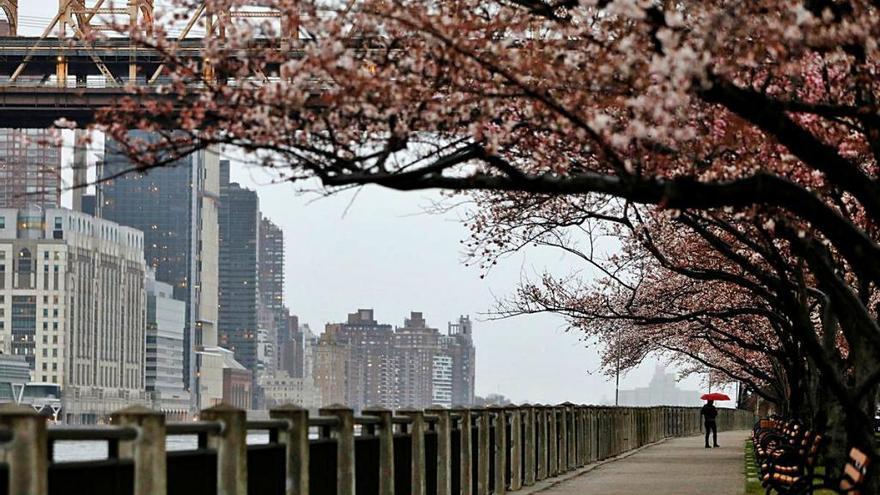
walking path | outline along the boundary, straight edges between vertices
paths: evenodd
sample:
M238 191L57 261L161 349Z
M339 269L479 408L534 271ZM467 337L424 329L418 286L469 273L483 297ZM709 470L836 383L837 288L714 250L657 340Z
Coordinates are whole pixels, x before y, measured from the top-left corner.
M640 494L661 495L742 495L744 491L744 441L748 433L744 431L719 433L719 442L722 448L705 449L702 437L675 438L643 449L627 457L600 465L586 472L541 491L541 495L636 495Z

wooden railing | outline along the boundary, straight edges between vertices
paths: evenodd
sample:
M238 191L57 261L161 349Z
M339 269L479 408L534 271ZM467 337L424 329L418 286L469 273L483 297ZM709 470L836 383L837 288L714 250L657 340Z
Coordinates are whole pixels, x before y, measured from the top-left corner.
M112 425L89 428L47 426L45 419L26 409L14 407L0 409L0 492L16 495L40 495L77 492L76 485L92 494L164 495L169 494L272 495L477 495L500 494L538 486L559 476L669 437L696 435L700 430L699 409L674 407L620 408L564 404L555 406L529 405L482 409L366 410L359 415L342 406L321 409L317 417L295 406L272 409L269 420L247 421L244 411L222 405L201 411L200 422L166 423L161 413L136 406L112 414ZM108 442L108 460L70 463L53 462L52 445L60 440L99 440ZM720 408L718 420L719 429L748 429L754 424L753 413ZM167 436L197 436L194 450L166 453ZM248 431L268 431L268 444L247 445Z

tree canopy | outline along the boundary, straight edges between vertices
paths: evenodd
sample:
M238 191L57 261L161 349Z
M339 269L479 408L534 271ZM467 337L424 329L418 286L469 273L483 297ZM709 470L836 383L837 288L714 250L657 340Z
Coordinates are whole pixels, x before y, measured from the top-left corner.
M870 430L880 379L880 328L878 324L880 159L880 2L865 0L724 1L720 0L518 0L433 2L362 0L337 9L309 0L274 0L285 26L298 26L285 38L276 25L226 22L223 34L206 37L204 62L188 59L159 27L139 41L165 53L165 70L156 87L134 90L165 95L146 104L136 96L100 114L100 128L125 146L141 169L168 165L181 156L209 146L232 146L250 152L288 181L316 178L329 188L374 184L400 190L437 188L471 192L480 207L471 220L473 256L486 264L505 251L543 242L573 254L603 274L596 282L552 275L522 284L502 311L553 311L565 314L572 326L609 343L606 358L635 363L647 352L668 351L748 384L755 392L819 423L839 425L848 443L875 446ZM623 248L616 256L596 256L584 239L611 235ZM208 0L208 11L223 13L243 1ZM146 142L129 137L130 128L151 130L163 138Z

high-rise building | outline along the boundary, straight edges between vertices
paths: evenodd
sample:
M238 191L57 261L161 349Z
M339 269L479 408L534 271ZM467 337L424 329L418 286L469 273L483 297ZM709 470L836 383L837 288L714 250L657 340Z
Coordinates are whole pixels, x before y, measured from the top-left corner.
M60 146L54 145L53 131L44 129L0 129L0 208L23 208L29 205L36 205L46 208L60 208L61 178L61 157Z
M452 390L453 360L451 356L438 354L434 356L432 370L432 405L440 405L448 408L453 406L452 395Z
M422 408L430 406L433 401L433 375L434 359L440 349L440 334L437 329L428 327L426 322L421 312L412 312L409 318L405 318L403 327L398 327L394 333L394 352L397 369L397 392L399 407L408 408Z
M253 372L258 369L259 317L259 288L258 265L260 214L257 193L238 184L229 182L228 161L222 161L220 187L220 272L219 323L218 328L220 345L234 352L235 360Z
M289 314L289 310L285 308L283 310L287 315L284 325L287 329L283 332L288 336L286 340L281 340L279 348L279 369L283 370L290 376L294 378L301 378L311 373L306 364L305 356L309 344L308 338L299 327L299 321L298 316Z
M376 322L372 309L362 309L349 315L346 323L327 324L323 335L313 343L305 346L303 360L311 363L315 379L325 404L340 402L356 409L375 405L392 408L424 408L434 404L464 406L474 404L474 374L475 352L471 337L472 331L470 319L463 316L455 323L449 324L449 333L443 336L437 329L429 327L421 312L412 312L401 327L392 330L390 326ZM311 340L304 336L306 343Z
M93 422L102 416L131 403L146 403L144 363L145 347L144 237L140 231L70 210L32 206L24 209L0 209L0 349L3 353L24 356L30 366L33 380L61 385L64 416L69 422Z
M369 406L379 406L389 408L399 408L397 389L397 368L394 353L394 336L391 325L378 323L374 318L373 309L360 309L355 313L349 314L346 323L326 324L325 335L330 335L334 342L344 345L349 349L347 369L345 404L356 409L362 409Z
M699 399L700 393L695 390L684 390L679 388L679 382L675 373L667 373L662 365L657 365L653 376L648 386L619 391L619 405L624 406L644 407L657 406L699 406L703 402Z
M152 273L148 272L146 283L147 309L146 330L146 389L151 395L151 400L154 408L163 412L169 418L180 420L186 419L189 411L190 395L185 389L185 383L183 371L184 339L186 308L184 303L173 298L173 290L171 285L156 281Z
M460 316L457 322L448 324L448 334L442 337L440 354L452 357L452 381L451 385L452 405L457 406L468 406L474 404L475 371L476 355L472 337L472 323L469 316Z
M354 407L348 396L348 382L351 375L348 366L351 352L349 346L345 343L336 341L336 335L331 333L324 333L317 341L313 349L314 354L313 373L315 383L323 405L344 404Z
M285 254L283 230L264 216L260 221L259 232L259 284L260 304L269 311L272 316L276 339L276 347L280 348L282 344L290 339L288 327L288 313L284 305L284 289L285 275L284 270Z
M204 354L206 362L202 362L195 352L201 348L217 346L218 245L217 201L219 197L219 156L210 150L197 152L168 166L144 173L133 169L130 161L113 141L105 143L105 159L98 170L98 177L105 180L98 189L98 211L103 218L141 230L144 234L144 255L148 266L155 270L156 279L173 287L173 297L186 303L184 370L188 390L193 391L193 408L220 400L222 396L222 362L214 359L212 354ZM142 139L154 139L151 134L132 130ZM125 170L129 173L115 177Z

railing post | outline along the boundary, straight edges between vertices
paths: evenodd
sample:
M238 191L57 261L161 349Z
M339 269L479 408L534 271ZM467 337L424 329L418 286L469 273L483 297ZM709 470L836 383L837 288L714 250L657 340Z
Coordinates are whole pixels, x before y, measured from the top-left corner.
M472 479L473 463L472 416L470 409L460 409L455 411L458 415L459 419L460 439L460 495L473 495L473 477Z
M535 413L536 421L535 423L537 448L536 463L536 481L541 481L547 477L547 468L549 459L548 450L548 429L546 407L540 404L535 407Z
M200 415L203 420L220 422L223 426L221 433L208 436L208 446L217 452L217 495L247 495L247 489L246 415L245 411L223 404L203 410Z
M635 424L635 412L632 408L628 408L626 413L627 421L627 443L626 447L628 451L635 448L636 441Z
M667 437L673 437L672 418L672 411L671 407L665 407L664 410L666 434Z
M506 432L507 422L507 410L503 407L493 407L495 421L494 454L494 488L493 493L496 495L505 495L507 486L506 476L507 466L507 449L508 445Z
M394 495L395 491L394 478L395 478L394 463L394 446L393 413L391 410L383 408L373 407L364 410L363 413L365 415L378 417L380 422L378 427L379 451L379 480L378 495Z
M613 409L612 423L612 427L614 442L613 455L615 456L619 454L621 449L622 437L621 427L620 427L622 412L618 406Z
M589 462L595 462L598 458L598 428L597 430L598 413L596 407L591 407L588 412L589 432Z
M574 470L577 466L577 432L578 432L576 416L576 407L570 403L567 406L568 431L567 440L568 453L567 454L567 464L568 470Z
M558 434L560 441L558 451L559 462L558 463L558 472L563 473L568 471L568 409L567 404L562 404L559 408L559 427Z
M581 467L585 466L588 462L587 457L587 435L586 412L586 408L582 406L577 407L578 427L578 466Z
M538 451L536 447L535 408L527 404L523 408L524 415L524 441L523 446L525 455L524 458L524 479L523 481L525 486L533 486L536 480L536 463Z
M450 410L438 407L427 410L428 413L437 416L438 420L436 424L437 444L436 495L451 495L452 490L451 477L452 477L451 466L452 451L451 446L451 423Z
M337 486L336 495L355 495L355 489L354 415L352 409L339 405L333 405L319 410L319 414L338 418L338 425L333 431L336 440L337 452Z
M426 490L425 473L426 469L425 452L425 431L424 412L419 410L404 410L399 412L401 415L409 417L411 421L408 430L411 437L411 495L426 495Z
M655 431L655 441L659 441L662 437L660 430L659 423L659 408L657 407L652 408L653 412L654 423Z
M285 495L309 495L309 439L308 410L294 405L289 405L272 409L269 414L272 419L285 419L291 424L288 430L279 430L279 442L286 447L286 459L285 466L286 485Z
M548 420L549 426L549 433L548 452L549 458L548 477L555 477L559 472L558 437L557 408L551 405L547 410L549 416Z
M592 410L589 406L585 406L583 411L584 421L584 465L591 463L592 447L592 437L591 414Z
M518 407L511 410L511 434L509 439L511 456L510 469L511 473L510 490L514 491L522 489L522 450L523 446L522 437L522 422L524 410Z
M45 418L41 417L30 407L7 404L0 407L0 427L7 429L12 433L12 439L1 451L2 461L8 465L8 495L48 495L48 443Z
M611 410L611 436L614 440L614 446L611 455L616 455L620 453L620 441L621 437L620 432L620 407L616 407Z
M490 451L491 447L490 442L490 412L486 409L481 409L476 413L479 415L478 434L478 460L477 491L477 495L489 495L490 471L490 465L491 460Z
M165 418L162 413L139 406L131 406L111 414L111 422L116 425L134 427L140 432L135 440L119 442L119 459L131 459L134 464L134 484L133 495L165 495L167 491L167 476L165 442Z

